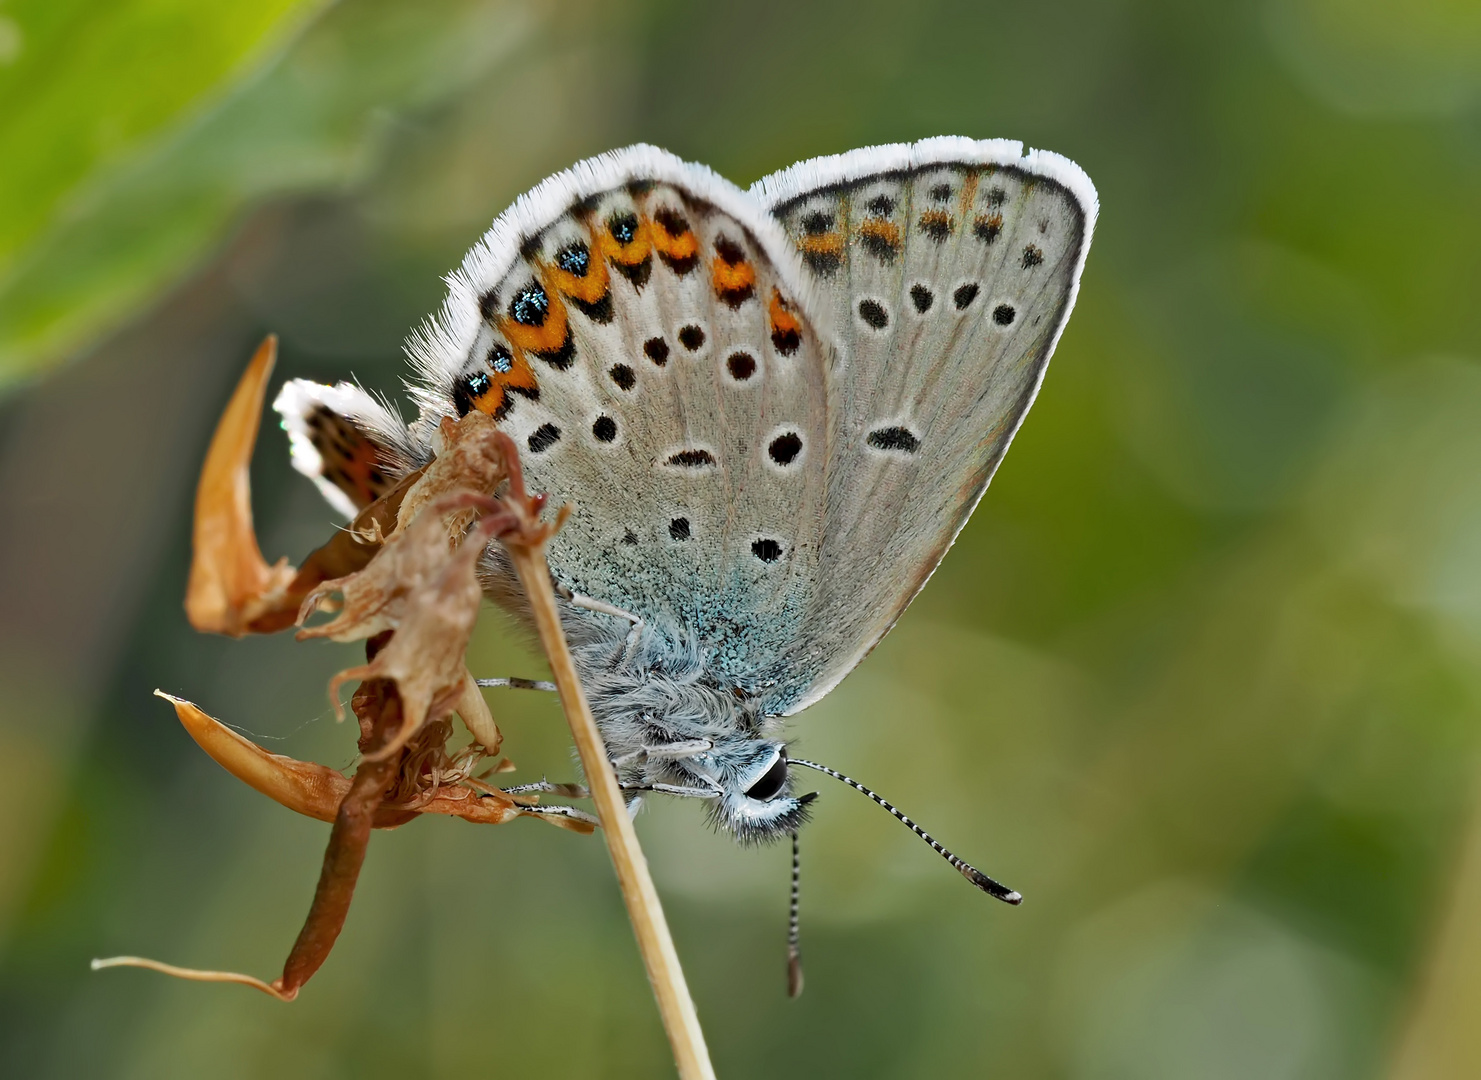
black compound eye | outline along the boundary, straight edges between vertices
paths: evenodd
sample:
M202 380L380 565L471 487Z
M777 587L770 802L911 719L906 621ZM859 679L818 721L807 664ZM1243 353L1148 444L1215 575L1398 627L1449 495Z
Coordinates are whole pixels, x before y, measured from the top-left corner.
M784 790L787 780L787 760L785 752L781 752L771 767L744 793L748 798L759 801L768 801L774 798Z

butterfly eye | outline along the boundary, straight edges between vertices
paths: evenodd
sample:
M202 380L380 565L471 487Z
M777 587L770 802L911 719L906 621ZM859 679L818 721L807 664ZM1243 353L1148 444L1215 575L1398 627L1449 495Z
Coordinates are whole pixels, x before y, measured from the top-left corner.
M787 759L785 753L780 753L770 767L745 793L748 798L758 801L768 801L780 794L786 785L787 775Z

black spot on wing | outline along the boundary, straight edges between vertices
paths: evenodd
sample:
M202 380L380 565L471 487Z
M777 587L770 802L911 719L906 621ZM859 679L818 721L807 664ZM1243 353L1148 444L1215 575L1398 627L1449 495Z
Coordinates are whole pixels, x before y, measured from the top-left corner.
M610 324L614 317L614 312L610 289L597 300L589 302L573 296L567 298L583 314L594 322L601 324Z
M876 220L870 219L865 222L859 234L859 241L868 253L885 263L893 263L900 253L900 244L891 234L877 227Z
M691 231L691 227L687 219L676 210L670 207L660 207L654 215L655 220L673 237L680 237L687 234Z
M918 225L921 231L932 240L938 243L943 243L951 236L953 225L951 217L946 212L937 210L927 210L921 214L918 220Z
M804 215L801 221L804 232L808 235L814 236L826 233L832 229L836 221L835 216L831 213L815 210Z
M957 310L965 310L975 299L980 291L977 283L967 283L958 287L953 293L953 303Z
M893 212L897 204L896 200L885 194L880 194L873 197L865 204L865 208L872 214L881 217L887 216Z
M557 443L561 437L561 429L552 423L545 423L536 429L527 439L527 446L531 453L541 453Z
M1001 326L1006 326L1011 325L1016 316L1016 311L1010 304L999 304L994 309L992 315L994 322Z
M770 563L776 561L781 557L783 549L779 542L770 538L762 538L754 541L750 547L754 556L764 562Z
M876 330L881 330L887 327L889 323L889 315L883 305L874 299L864 299L859 302L857 311L859 315L867 325Z
M811 270L823 276L830 276L840 267L842 260L839 251L832 249L824 249L816 250L804 248L802 254L805 263Z
M613 238L620 244L630 244L637 234L638 220L636 215L630 212L615 213L608 221L608 229Z
M699 326L694 324L687 324L678 331L678 337L682 345L689 351L696 351L703 346L706 339L705 331Z
M636 377L632 368L624 364L617 364L610 368L608 373L613 382L621 389L625 391L632 389L636 382Z
M891 426L870 431L866 441L870 446L880 450L897 451L913 454L918 451L920 444L919 440L909 429L902 426Z
M731 354L726 361L727 367L732 377L738 381L747 381L753 376L757 368L757 364L753 356L743 351L738 351Z
M567 245L557 252L555 258L556 265L563 271L579 278L584 278L590 270L590 254L587 245L579 240Z
M975 236L984 243L990 245L998 238L1002 230L1003 220L1001 214L979 215L974 221L973 230Z
M679 541L685 541L691 538L691 528L689 520L685 517L675 517L669 524L669 533L672 539Z
M670 466L686 468L703 468L716 464L716 459L709 451L702 449L686 449L673 454L666 460L665 464Z
M778 436L771 441L768 448L768 453L771 459L778 465L785 466L791 464L801 452L803 445L801 438L796 432L787 432Z
M614 419L603 414L593 423L592 430L593 435L599 442L610 443L617 437L617 426Z
M542 326L549 311L549 299L543 287L537 282L530 282L517 290L510 302L508 310L511 318L522 325L536 327Z
M911 299L917 311L922 314L926 313L931 307L934 301L934 296L931 290L923 284L914 284L909 291Z
M574 360L575 354L574 336L568 324L561 346L546 350L535 350L533 354L559 370L564 370L570 366Z
M645 341L643 348L645 354L655 365L662 367L666 364L670 351L669 347L663 337L657 336Z
M461 377L455 382L453 390L453 401L456 412L460 418L467 415L473 409L473 400L488 391L492 381L486 372L476 371ZM309 417L309 425L317 429L320 425L320 419L316 413Z
M614 265L618 271L632 283L639 291L650 281L652 266L652 258L649 254L637 263L631 264L614 261Z
M1044 261L1043 253L1039 248L1031 244L1026 246L1023 252L1021 262L1022 268L1026 269L1030 269L1039 265Z
M721 235L715 240L715 249L719 258L728 265L733 266L746 260L746 255L743 249L734 241L728 237Z

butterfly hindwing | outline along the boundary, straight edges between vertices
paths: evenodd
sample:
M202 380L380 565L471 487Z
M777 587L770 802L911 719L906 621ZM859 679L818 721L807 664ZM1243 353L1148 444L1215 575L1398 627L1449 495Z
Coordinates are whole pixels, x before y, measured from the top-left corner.
M345 382L330 386L296 378L285 383L273 406L290 438L291 459L296 469L313 480L332 507L349 518L394 486L398 478L408 469L424 463L426 453L414 445L403 422L387 405L357 385Z
M635 147L583 163L547 181L505 213L450 281L452 292L442 314L413 341L413 351L430 387L424 393L423 431L440 416L483 409L517 440L529 485L576 509L548 551L554 575L572 590L635 614L744 689L776 675L812 606L824 510L829 347L799 260L778 224L743 192L711 173L650 147Z
M812 652L798 656L788 685L777 688L778 703L791 713L822 697L878 642L933 572L978 501L1034 398L1050 356L1072 307L1097 212L1095 190L1078 166L1056 155L1022 151L1018 143L934 138L917 144L870 148L798 164L757 183L751 190L783 224L831 312L842 354L829 376L831 454L819 579L803 632Z

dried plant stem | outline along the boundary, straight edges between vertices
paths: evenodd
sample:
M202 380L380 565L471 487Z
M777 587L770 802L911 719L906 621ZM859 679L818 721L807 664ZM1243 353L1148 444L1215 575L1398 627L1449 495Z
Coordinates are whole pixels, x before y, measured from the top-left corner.
M186 968L142 957L127 956L91 960L91 970L97 971L115 967L127 967L140 968L191 981L235 983L252 987L283 1001L292 1001L297 993L286 993L276 985L243 973Z
M527 546L510 541L507 547L526 593L588 781L648 975L682 1080L712 1080L715 1076L697 1016L657 894L613 770L581 686L561 626L542 545Z

